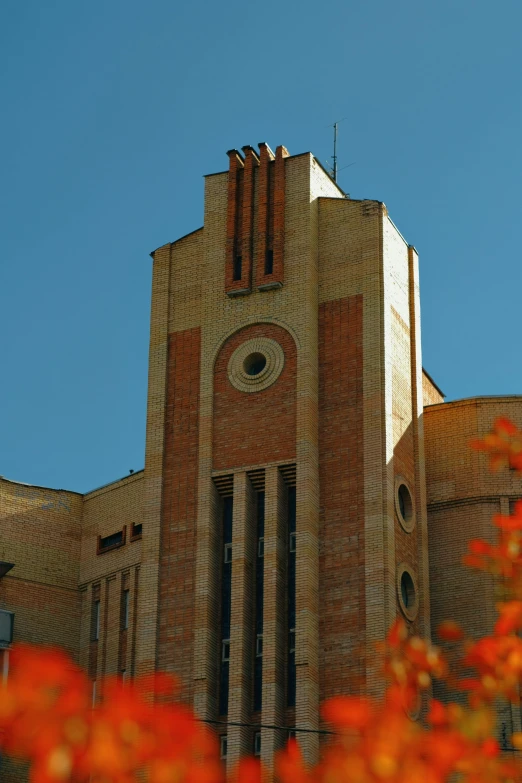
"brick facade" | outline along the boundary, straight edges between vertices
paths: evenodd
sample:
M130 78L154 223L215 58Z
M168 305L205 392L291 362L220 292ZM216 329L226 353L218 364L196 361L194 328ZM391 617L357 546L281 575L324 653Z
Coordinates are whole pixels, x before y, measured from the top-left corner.
M15 612L15 639L65 646L90 674L94 701L100 694L104 675L132 676L160 669L178 673L183 696L203 719L241 724L217 729L228 737L227 766L256 747L269 769L289 727L307 730L297 735L307 761L317 759L320 700L339 693L381 693L382 683L375 647L398 614L405 615L412 629L427 635L446 616L458 618L472 634L489 630L493 615L493 594L487 578L462 571L459 558L469 537L490 534L489 517L522 495L522 481L511 473L490 476L483 456L469 452L468 440L487 431L496 415L503 413L522 425L522 398L493 398L444 403L442 393L421 366L418 253L402 238L381 202L349 199L310 153L292 156L280 145L274 154L265 143L229 151L228 171L206 176L204 227L153 252L153 267L145 469L83 496L0 480L0 556L16 565L0 582L0 607ZM416 591L405 600L400 579L408 573ZM520 714L502 714L502 721L520 729ZM2 772L2 780L18 780L15 771Z

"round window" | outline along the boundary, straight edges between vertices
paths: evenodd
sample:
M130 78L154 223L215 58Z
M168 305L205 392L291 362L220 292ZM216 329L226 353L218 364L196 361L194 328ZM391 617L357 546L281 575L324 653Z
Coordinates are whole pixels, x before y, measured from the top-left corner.
M406 483L400 478L396 478L395 505L397 516L401 525L405 531L409 533L413 530L415 522L415 518L413 501L411 493Z
M401 610L408 620L414 620L418 612L419 606L419 601L417 585L413 570L409 565L403 563L397 567L397 592L399 603Z
M413 581L410 574L406 571L404 571L401 578L401 594L404 605L407 609L411 609L415 602L415 589Z
M244 371L250 376L255 376L260 374L266 366L267 361L265 356L261 353L255 352L248 355L245 359L243 365Z

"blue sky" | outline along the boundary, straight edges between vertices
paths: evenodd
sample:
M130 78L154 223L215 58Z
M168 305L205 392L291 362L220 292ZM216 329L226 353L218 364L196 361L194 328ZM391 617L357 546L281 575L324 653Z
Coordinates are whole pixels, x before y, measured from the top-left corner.
M143 467L151 268L150 251L202 225L203 174L227 168L226 149L265 140L273 147L284 143L293 155L310 149L323 162L331 156L331 123L339 118L339 161L339 184L354 197L384 200L396 225L420 253L424 365L450 399L483 394L522 393L522 365L520 361L521 265L519 199L522 168L522 74L520 48L522 5L519 0L471 0L340 2L217 3L117 0L87 3L5 0L0 11L1 104L0 313L2 333L0 445L0 474L21 481L83 492Z

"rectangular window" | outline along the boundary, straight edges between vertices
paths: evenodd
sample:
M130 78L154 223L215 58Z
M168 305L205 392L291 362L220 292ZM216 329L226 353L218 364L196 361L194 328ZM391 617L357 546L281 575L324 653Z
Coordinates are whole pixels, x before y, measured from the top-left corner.
M263 635L259 634L256 638L256 657L262 657L263 653Z
M263 559L264 555L264 537L260 537L258 541L258 557Z
M222 662L229 662L230 660L230 641L231 640L227 639L222 641L222 659L221 657Z
M129 626L129 610L130 602L129 598L130 594L128 588L122 592L122 630L127 630Z
M291 628L289 634L289 653L295 653L295 628Z
M221 735L220 740L220 760L225 761L227 757L228 747L228 736L226 735Z
M92 628L91 635L91 641L98 641L100 634L100 600L94 600L92 607L92 613L91 624Z
M126 534L126 526L124 526L122 530L104 537L98 535L97 542L97 554L101 554L113 550L122 546L125 544Z
M232 562L232 544L230 543L225 543L224 546L224 563L227 564Z
M233 272L233 281L240 281L242 277L242 255L235 255L234 259Z
M96 704L96 698L97 694L96 689L96 682L95 679L92 683L92 707L94 708Z
M131 542L133 541L140 540L142 537L142 523L137 524L133 523L132 522L131 529L130 538Z
M266 251L265 264L265 275L269 275L273 273L273 250L270 249Z
M260 757L261 753L261 732L257 730L254 734L254 739L253 746L254 756L256 757Z
M292 554L296 552L296 534L295 532L291 532L289 538L289 550Z

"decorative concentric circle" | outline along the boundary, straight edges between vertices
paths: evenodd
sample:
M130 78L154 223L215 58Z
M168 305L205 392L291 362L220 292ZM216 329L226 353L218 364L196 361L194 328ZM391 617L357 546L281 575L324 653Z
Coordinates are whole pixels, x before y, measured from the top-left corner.
M407 563L401 563L397 568L396 586L399 603L402 612L407 619L412 621L416 618L419 608L419 594L417 582L413 569Z
M231 383L238 390L249 393L261 391L267 388L275 382L283 370L285 358L282 347L274 340L267 338L260 337L245 341L231 355L228 365L228 376Z

